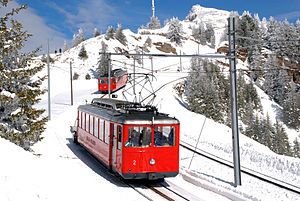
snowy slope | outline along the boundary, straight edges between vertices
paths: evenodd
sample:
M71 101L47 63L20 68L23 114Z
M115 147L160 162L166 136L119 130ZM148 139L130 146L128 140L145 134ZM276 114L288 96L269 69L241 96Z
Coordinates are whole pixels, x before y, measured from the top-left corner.
M132 53L136 46L142 46L148 37L152 38L152 43L159 42L172 44L177 53L193 54L197 52L198 44L191 40L184 41L182 46L178 46L161 35L167 30L167 26L160 29L146 33L139 29L139 33L134 33L129 30L124 30L129 46L124 46L116 40L107 41L103 35L83 41L89 58L81 61L78 57L80 45L67 51L63 54L51 55L55 62L51 66L51 95L52 119L47 124L47 130L43 133L44 139L33 147L34 155L0 138L0 200L75 200L138 200L143 200L144 198L129 188L121 186L102 170L97 162L80 147L74 145L71 141L72 136L69 131L69 126L74 124L77 106L100 96L92 93L97 90L97 79L85 80L85 75L96 68L102 40L106 42L111 52L116 52L118 47ZM242 200L300 200L300 196L265 183L247 176L242 175L242 185L236 188L232 187L233 177L233 171L200 157L195 157L191 164L192 154L182 149L180 153L180 159L181 175L170 180L205 200L228 200L228 197L215 195L214 191L224 192ZM203 126L198 147L199 148L227 160L232 161L232 143L231 130L227 127L203 116L187 110L182 100L175 93L173 88L175 81L158 91L154 104L158 107L159 111L167 113L179 119L181 123L181 140L193 145L197 143L201 128ZM273 177L300 186L300 160L275 154L266 147L242 135L240 139L241 157L241 165ZM155 90L167 83L187 76L189 59L182 59L183 71L178 74L179 58L153 58L156 79L152 83ZM202 20L204 23L213 19L214 27L221 32L224 28L229 12L198 6L194 6L183 24L186 37L191 31L190 27ZM70 107L70 92L69 69L69 61L72 61L73 71L80 75L79 80L74 81L74 105ZM113 61L114 67L122 66L132 72L132 59L128 59L124 56L116 56L111 59L125 62L121 64ZM270 102L261 91L262 103L272 118L275 114L269 106ZM137 72L150 72L150 59L144 58L144 68L138 67ZM214 53L215 49L200 45L200 53ZM47 109L47 94L45 94L38 106ZM151 53L164 53L157 49L157 45L152 45L149 49ZM240 62L238 67L244 67ZM118 97L122 98L121 91ZM48 86L45 81L44 87Z

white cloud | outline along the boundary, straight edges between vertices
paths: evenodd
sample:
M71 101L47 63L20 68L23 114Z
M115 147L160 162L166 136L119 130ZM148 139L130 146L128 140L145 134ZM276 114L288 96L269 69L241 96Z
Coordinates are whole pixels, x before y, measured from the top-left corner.
M15 15L15 19L22 23L24 29L33 35L26 43L26 45L24 49L26 51L30 51L35 49L38 47L42 46L42 50L41 53L45 53L47 49L47 41L49 38L50 44L50 50L53 51L56 49L64 47L63 46L63 42L66 38L64 34L53 29L49 27L43 19L34 12L34 10L33 10L29 8L26 9L21 11L19 14ZM11 10L11 8L16 8L20 6L21 5L14 1L11 1L6 8L1 8L0 13L1 16Z
M51 3L48 5L55 9L64 15L65 15L67 24L77 31L79 28L83 28L83 30L91 32L95 27L99 28L103 30L107 28L107 25L111 24L112 21L117 19L120 14L117 9L111 6L104 1L106 0L87 0L79 2L78 5L73 5L75 9L72 9L72 11L63 8L55 3Z

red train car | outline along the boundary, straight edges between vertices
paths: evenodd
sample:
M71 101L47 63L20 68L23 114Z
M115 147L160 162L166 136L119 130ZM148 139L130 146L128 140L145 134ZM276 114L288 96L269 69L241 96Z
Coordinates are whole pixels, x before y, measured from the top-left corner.
M109 99L94 99L91 104L82 105L78 107L77 125L73 129L74 142L83 146L111 170L126 179L148 179L152 180L176 176L179 171L179 138L180 126L179 122L176 118L172 118L165 114L157 112L157 109L151 106L142 106L138 103Z
M116 69L111 71L110 85L110 89L111 93L112 93L120 89L126 85L128 78L128 72L121 69ZM109 78L107 74L106 76L100 77L98 79L98 89L99 93L107 94L109 91Z

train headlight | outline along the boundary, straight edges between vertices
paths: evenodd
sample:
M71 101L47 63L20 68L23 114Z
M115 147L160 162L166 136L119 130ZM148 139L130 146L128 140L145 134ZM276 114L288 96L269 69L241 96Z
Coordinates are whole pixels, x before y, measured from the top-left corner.
M149 163L151 164L149 165L155 165L156 162L155 159L152 158Z

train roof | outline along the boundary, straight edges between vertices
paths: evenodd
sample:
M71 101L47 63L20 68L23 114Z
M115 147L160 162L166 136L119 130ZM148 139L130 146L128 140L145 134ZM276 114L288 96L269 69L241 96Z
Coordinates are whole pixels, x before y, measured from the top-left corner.
M138 103L131 102L113 99L101 98L96 98L92 100L91 104L81 105L77 108L81 111L87 112L111 121L123 124L177 124L180 122L175 118L170 117L166 114L158 112L156 107L150 106L148 105L144 106Z

